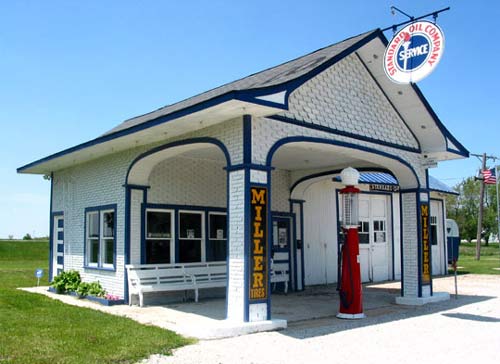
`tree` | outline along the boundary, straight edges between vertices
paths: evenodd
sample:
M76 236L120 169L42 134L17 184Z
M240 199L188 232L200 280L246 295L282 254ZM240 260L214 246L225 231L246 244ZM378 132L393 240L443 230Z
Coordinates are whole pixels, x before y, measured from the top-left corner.
M32 238L30 234L28 232L23 238L23 240L32 240Z
M459 226L461 238L465 239L469 242L476 237L479 207L480 187L481 182L473 178L475 177L469 177L452 188L460 195L450 195L446 196L447 210L448 217L455 220ZM496 185L486 185L486 196L484 206L484 210L482 236L486 244L488 244L490 235L498 234L496 203Z

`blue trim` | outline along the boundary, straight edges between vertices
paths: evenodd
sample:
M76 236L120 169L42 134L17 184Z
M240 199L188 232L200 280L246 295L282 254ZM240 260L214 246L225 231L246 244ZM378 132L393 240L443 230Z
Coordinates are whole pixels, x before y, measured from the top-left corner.
M266 302L267 306L267 320L271 320L271 313L272 297L271 290L270 267L271 251L272 249L270 236L272 229L272 184L271 186L272 175L271 170L267 170L267 177L265 186L268 192L267 199L267 209L266 213L267 221L267 227L266 231L267 235L267 272L268 278L267 276L268 293ZM258 186L259 184L253 184Z
M117 248L117 204L106 204L108 205L103 205L88 207L84 209L84 250L83 254L84 258L84 263L83 268L87 270L94 270L111 271L116 272ZM107 210L113 210L114 227L113 236L113 268L104 267L101 261L102 258L101 253L102 236L101 225L101 212ZM87 245L87 214L90 212L98 212L99 236L99 261L97 266L88 266Z
M63 240L64 242L64 231L59 231L57 234L57 240Z
M64 220L62 219L60 220L58 220L58 226L56 227L64 229Z
M403 235L403 226L404 222L403 217L403 208L402 197L402 193L399 193L399 197L400 223L400 260L401 268L400 266L401 286L401 295L403 298L404 294L404 266Z
M243 148L243 163L247 165L252 163L252 119L251 115L243 115L243 142L242 140Z
M141 236L140 243L141 241L140 254L141 254L140 258L141 264L146 264L146 243L145 239L146 229L146 203L142 202L140 207L141 221L141 233L140 231ZM171 259L174 258L175 260L175 257L171 257Z
M266 166L250 163L246 164L247 163L241 163L243 164L238 164L223 168L230 172L244 169L248 169L264 171L274 170L276 168L272 167Z
M358 53L355 53L358 59L364 67L366 71L372 79L384 96L386 100L390 105L394 111L412 135L418 145L418 150L421 151L421 145L419 140L412 130L408 125L405 120L392 102L384 90L379 83L375 78L368 68L365 63L361 58Z
M293 213L277 212L271 212L272 216L270 229L269 236L271 237L270 242L270 250L275 252L288 253L288 260L274 260L274 263L288 263L289 274L291 277L292 271L292 267L293 251L295 247L294 240L296 239L292 239L292 226L295 222L294 215ZM288 234L288 243L286 248L275 248L274 235L274 221L279 222L279 221L286 222L287 226Z
M48 278L49 282L52 281L53 277L53 222L53 181L54 175L55 174L51 173L50 177L50 191L49 214L49 230L50 228L49 235L49 274Z
M369 137L333 128L321 125L315 124L309 121L304 121L298 120L284 116L280 115L273 115L266 118L290 124L309 129L316 130L324 132L331 134L336 135L347 137L358 140L373 143L379 145L386 146L406 151L417 153L421 152L420 148L415 148L406 146Z
M123 187L133 189L144 190L144 191L151 188L151 186L147 185L128 184L127 184L124 184Z
M417 187L420 187L420 182L416 173L412 166L407 162L398 156L392 155L386 152L381 151L371 148L350 143L314 137L297 136L295 137L287 137L279 140L273 144L268 153L266 160L266 165L271 167L274 154L282 145L295 142L305 142L334 145L352 149L359 150L383 156L397 161L405 166L412 172L414 177L416 181Z
M54 268L53 263L54 254L58 254L56 253L60 251L62 245L63 262L59 264L59 257L57 257L58 264L62 265L64 270L64 239L62 244L57 244L57 252L54 251L54 219L61 216L64 221L64 211L58 211L52 212L52 180L53 176L51 179L51 195L50 208L51 212L49 225L50 223L49 254L49 281L52 281L54 277L53 272ZM60 273L56 273L57 276ZM62 239L57 239L60 240Z
M391 220L391 240L392 238L391 247L391 253L392 265L391 263L392 271L392 280L395 280L395 258L394 254L395 250L394 246L395 242L394 229L394 208L393 197L393 193L387 193L390 197Z
M301 286L301 290L305 290L305 277L304 256L305 245L304 238L304 222L303 205L305 201L304 200L300 200L294 199L295 200L290 200L292 204L298 204L300 212L299 213L300 234L301 244Z
M250 244L251 227L250 196L250 191L251 187L250 182L250 170L246 169L244 172L244 280L243 284L244 290L244 321L247 322L249 321L249 289L250 283L249 274ZM269 266L266 266L267 270L269 270ZM266 197L269 198L269 195ZM268 202L269 205L269 199ZM269 296L269 290L268 293Z
M132 186L125 185L125 225L124 248L124 261L125 265L130 264L130 250L131 220L131 192ZM128 305L128 281L127 270L124 266L124 300Z
M301 183L310 179L337 174L341 173L342 169L335 169L337 170L332 170L316 173L302 177L293 184L290 189L290 194L292 194L294 189ZM360 172L380 172L387 173L394 177L397 180L395 176L388 170L383 168L371 167L362 167L360 168L355 168ZM363 182L360 182L360 184L367 184ZM382 184L381 182L376 184Z
M134 159L130 165L127 171L125 181L125 185L129 184L128 183L130 172L134 165L142 159L152 154L162 151L166 149L173 148L179 146L191 144L208 143L213 144L219 147L224 154L226 161L227 166L231 166L231 162L230 155L225 145L219 140L215 138L207 137L201 137L197 138L193 138L182 140L172 142L158 146L147 151L141 154Z

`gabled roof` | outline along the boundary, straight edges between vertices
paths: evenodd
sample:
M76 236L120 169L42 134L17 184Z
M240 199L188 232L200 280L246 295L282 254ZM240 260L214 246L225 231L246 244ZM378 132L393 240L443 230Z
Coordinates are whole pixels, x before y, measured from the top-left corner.
M346 51L361 41L366 41L378 34L378 30L374 30L352 37L338 43L325 47L313 52L282 64L248 76L184 100L174 104L165 106L152 112L126 120L103 135L107 135L135 126L156 118L170 114L228 93L238 92L261 89L284 84L297 79Z
M305 82L355 51L361 54L364 48L369 53L374 49L382 53L387 40L381 30L377 29L342 41L293 60L200 94L177 103L163 107L157 110L125 121L97 138L54 154L18 168L19 173L47 174L51 172L124 150L137 146L164 140L166 133L170 138L201 127L206 127L241 115L243 108L248 113L257 116L271 116L288 109L288 95ZM445 128L432 110L416 85L408 87L415 93L407 92L408 97L420 99L417 113L412 114L426 113L426 123L435 123L437 133L442 133L447 155L442 159L451 159L460 156L468 156L468 152ZM414 120L414 131L421 128ZM448 139L455 148L448 148ZM200 120L205 121L202 126Z

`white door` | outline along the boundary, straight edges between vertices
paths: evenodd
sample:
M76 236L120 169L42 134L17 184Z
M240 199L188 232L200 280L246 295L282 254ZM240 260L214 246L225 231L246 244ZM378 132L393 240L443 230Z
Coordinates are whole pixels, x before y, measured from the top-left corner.
M371 282L384 281L389 279L389 253L388 249L389 245L388 226L388 197L385 195L380 195L360 194L359 199L359 217L360 223L358 231L359 235L360 259L361 276L362 282Z
M370 243L372 278L373 282L389 280L389 259L388 255L387 212L387 196L383 195L383 196L376 195L371 197L370 201L371 203L371 221L372 233L370 239Z
M430 218L430 230L432 262L432 275L441 275L445 273L446 266L444 260L444 233L442 221L443 212L442 211L442 204L437 201L431 201Z
M304 206L304 271L305 285L314 285L332 283L337 282L337 231L335 201L335 192L330 181L323 181L313 185L306 190L304 198L307 202Z
M57 275L63 270L64 266L64 219L62 215L55 215L53 218L53 230L52 234L53 238L52 245L53 243L52 250L53 253L52 258L52 275L51 279Z

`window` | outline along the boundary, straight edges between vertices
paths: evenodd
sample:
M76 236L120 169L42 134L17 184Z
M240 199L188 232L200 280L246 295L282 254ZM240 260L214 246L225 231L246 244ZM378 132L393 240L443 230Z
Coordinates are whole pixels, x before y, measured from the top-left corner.
M225 213L216 213L210 212L208 217L209 233L209 237L206 255L207 257L207 261L225 261L227 257L227 217Z
M146 264L152 264L171 263L173 254L173 243L172 224L173 212L166 210L148 209L146 212L145 249L146 247L145 256Z
M369 237L370 233L369 224L370 226L369 221L360 221L359 224L358 229L359 243L362 244L369 244Z
M375 220L373 221L374 229L373 227L374 233L374 238L373 242L376 243L385 243L386 241L386 221L384 220Z
M430 235L431 245L436 245L438 244L437 233L437 216L430 216Z
M202 243L204 239L203 234L203 213L199 212L179 212L179 263L197 262L201 262L204 248Z
M86 222L86 265L90 267L110 269L114 269L115 259L116 207L91 208L87 209L85 214Z

